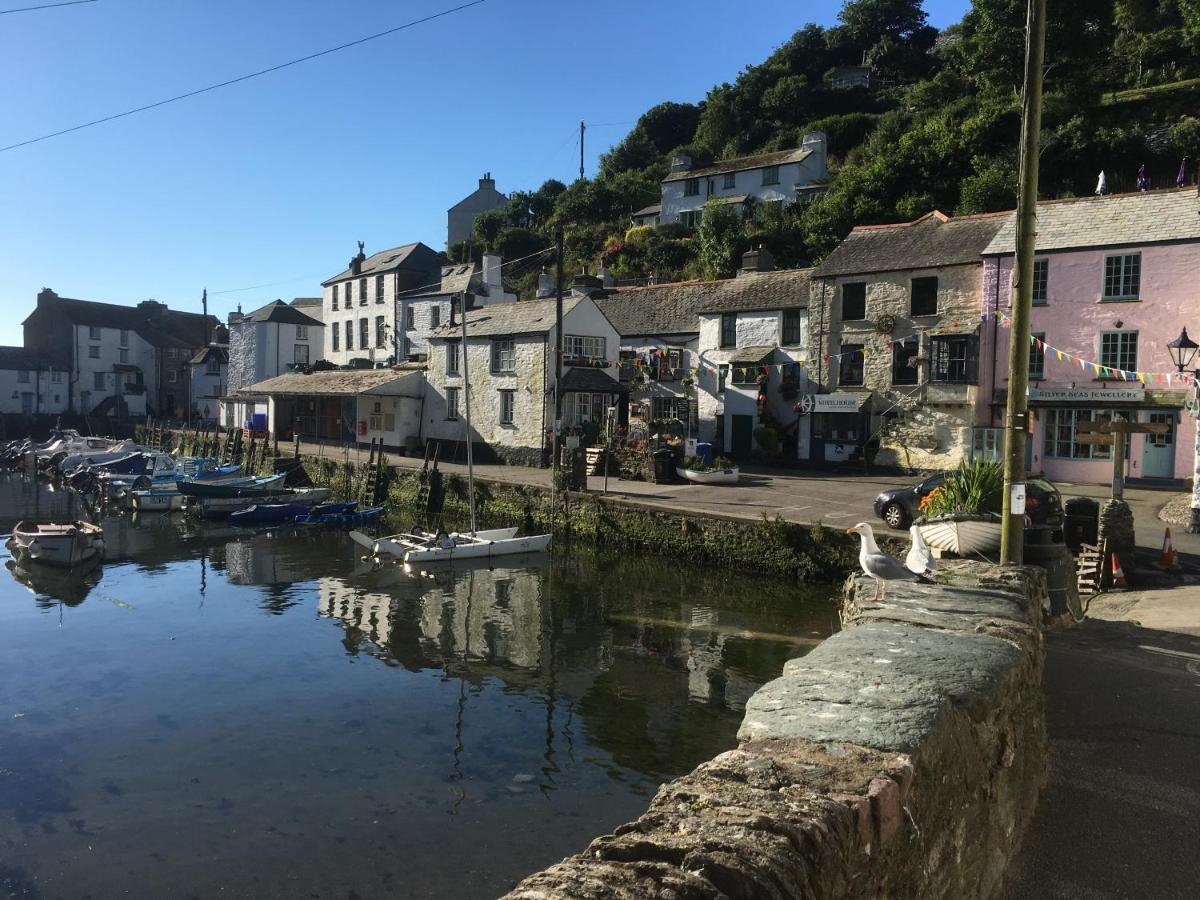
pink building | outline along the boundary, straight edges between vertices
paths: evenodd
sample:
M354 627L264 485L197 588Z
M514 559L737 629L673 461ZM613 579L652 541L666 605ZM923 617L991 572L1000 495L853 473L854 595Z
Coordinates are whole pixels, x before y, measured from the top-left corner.
M1047 347L1031 347L1029 395L1033 432L1027 459L1029 469L1062 483L1106 483L1112 479L1112 448L1082 442L1078 422L1110 419L1115 413L1137 422L1166 422L1172 429L1165 435L1131 435L1125 476L1156 480L1185 479L1193 474L1194 428L1184 407L1190 388L1155 376L1174 372L1166 345L1187 324L1200 333L1200 201L1194 188L1042 202L1038 207L1032 331ZM1004 317L1010 316L1015 217L1010 217L984 252L984 313L990 319L982 336L981 395L991 397L991 410L979 409L986 423L974 430L975 456L998 456L1003 440L1009 340L1013 335ZM1135 374L1123 377L1081 366L1079 360Z

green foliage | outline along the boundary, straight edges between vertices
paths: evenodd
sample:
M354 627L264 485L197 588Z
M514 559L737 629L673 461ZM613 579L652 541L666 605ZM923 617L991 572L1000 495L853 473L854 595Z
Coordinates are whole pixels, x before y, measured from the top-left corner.
M728 278L734 274L745 243L741 215L733 205L713 199L706 203L701 221L696 231L696 241L701 266L705 276L710 279Z
M754 438L763 450L771 454L777 453L779 449L779 436L778 432L774 427L766 426L760 426L754 430Z
M947 478L944 486L930 494L928 503L922 508L926 515L935 516L953 513L963 513L976 514L1001 512L1003 501L1003 470L998 462L977 460L969 463L964 461L955 473Z

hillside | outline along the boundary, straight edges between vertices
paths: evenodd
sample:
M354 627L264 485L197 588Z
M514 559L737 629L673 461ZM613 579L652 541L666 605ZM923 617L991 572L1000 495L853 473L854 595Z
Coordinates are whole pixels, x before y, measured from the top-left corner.
M476 255L486 243L511 260L549 245L556 224L566 228L569 272L603 261L621 278L719 277L732 274L741 252L753 243L769 246L780 265L808 265L822 258L853 226L911 219L935 208L962 215L1011 208L1015 202L1025 4L1016 0L976 0L962 21L940 33L929 26L919 0L856 0L846 3L832 29L808 24L760 64L747 66L732 82L714 86L700 104L665 102L643 113L633 129L603 157L597 176L567 185L551 179L534 191L515 191L507 208L478 217L473 245L451 249L459 256ZM1113 191L1133 189L1138 167L1145 163L1154 187L1173 185L1183 156L1200 157L1200 0L1078 0L1070 4L1050 4L1040 184L1043 198L1090 194L1103 168ZM827 195L746 224L728 211L707 216L694 234L677 226L629 229L629 212L658 201L660 182L674 153L683 148L700 162L798 146L802 133L820 129L828 135L831 184ZM866 60L879 84L870 89L834 90L828 80L833 68ZM537 269L514 274L524 296L531 290Z

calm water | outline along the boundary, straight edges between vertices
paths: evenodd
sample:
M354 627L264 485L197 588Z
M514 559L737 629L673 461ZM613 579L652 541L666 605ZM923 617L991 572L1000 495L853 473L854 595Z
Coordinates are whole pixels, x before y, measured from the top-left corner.
M85 578L29 577L6 556L0 576L0 897L488 897L506 890L520 877L583 847L591 837L639 814L661 782L732 746L747 696L836 627L831 592L656 560L530 559L496 571L473 568L414 578L395 566L372 571L344 535L257 535L163 516L105 520L107 561ZM0 474L0 532L23 517L73 518L73 497Z

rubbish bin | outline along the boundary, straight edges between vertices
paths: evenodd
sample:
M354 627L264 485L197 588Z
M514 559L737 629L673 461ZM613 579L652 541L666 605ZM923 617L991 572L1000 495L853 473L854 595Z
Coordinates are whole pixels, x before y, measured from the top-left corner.
M1097 500L1087 497L1075 497L1066 501L1064 529L1065 542L1071 549L1077 551L1082 543L1094 545L1098 544L1099 504Z
M653 452L654 468L654 481L659 484L675 482L675 467L674 456L671 450L664 448Z
M696 456L701 459L707 464L712 465L714 461L714 454L712 444L707 442L696 443Z
M1046 570L1049 607L1049 613L1055 617L1070 612L1079 619L1082 615L1076 580L1076 568L1074 558L1063 543L1035 543L1024 546L1024 564L1038 566Z

